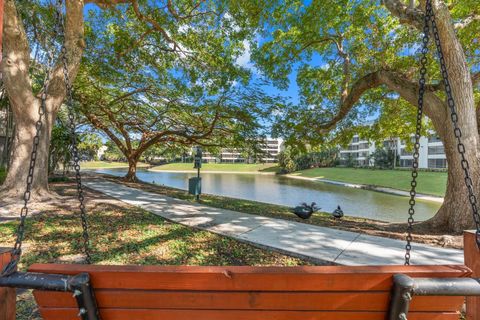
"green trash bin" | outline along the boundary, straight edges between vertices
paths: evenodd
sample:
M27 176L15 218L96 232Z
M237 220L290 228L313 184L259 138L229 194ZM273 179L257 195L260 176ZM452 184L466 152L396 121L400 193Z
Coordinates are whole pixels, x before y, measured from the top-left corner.
M193 177L189 179L189 193L193 195L200 195L201 193L201 177Z

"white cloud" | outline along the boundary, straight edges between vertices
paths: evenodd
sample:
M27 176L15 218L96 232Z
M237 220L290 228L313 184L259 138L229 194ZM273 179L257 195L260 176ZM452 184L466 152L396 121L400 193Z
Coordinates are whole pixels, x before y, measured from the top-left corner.
M251 46L249 41L244 39L243 44L244 50L242 54L241 55L237 57L236 62L237 65L242 67L248 69L254 73L258 73L258 71L254 65L251 60Z
M247 68L251 65L251 60L250 62L251 56L251 48L250 43L246 40L243 41L244 52L237 58L236 63L240 66Z

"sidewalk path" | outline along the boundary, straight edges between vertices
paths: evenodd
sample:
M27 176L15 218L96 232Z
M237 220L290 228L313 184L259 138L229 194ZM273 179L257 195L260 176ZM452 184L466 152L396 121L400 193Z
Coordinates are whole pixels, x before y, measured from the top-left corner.
M85 186L125 202L139 207L172 221L185 225L205 230L255 244L263 247L272 248L294 256L313 259L319 262L331 262L343 265L380 265L403 264L405 243L403 241L367 235L284 220L248 214L205 206L144 191L101 179L86 179ZM413 244L412 255L412 264L463 264L463 254L461 250L434 247L422 244Z

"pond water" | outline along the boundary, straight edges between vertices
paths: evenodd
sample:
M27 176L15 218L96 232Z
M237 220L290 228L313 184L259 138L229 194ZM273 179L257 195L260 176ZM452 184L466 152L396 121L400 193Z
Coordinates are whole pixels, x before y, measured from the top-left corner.
M368 218L392 222L406 222L407 217L408 201L407 197L393 195L360 189L351 188L320 182L296 179L280 176L270 175L217 173L202 173L202 192L212 194L282 205L295 206L302 202L316 202L322 211L332 212L339 204L346 215ZM161 172L154 172L139 168L137 175L140 180L186 190L188 189L188 178L196 176L195 173ZM441 204L433 202L417 200L415 220L425 220L433 216ZM119 176L125 175L127 169L100 169L95 172Z

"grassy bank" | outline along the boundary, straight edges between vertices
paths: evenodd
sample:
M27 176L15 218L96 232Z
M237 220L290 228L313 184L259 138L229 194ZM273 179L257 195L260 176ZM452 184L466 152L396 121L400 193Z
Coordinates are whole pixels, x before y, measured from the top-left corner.
M292 174L302 177L319 178L357 184L362 184L386 187L402 190L410 191L411 172L407 170L379 170L367 169L345 168L315 168L296 172ZM446 188L447 172L419 172L418 179L417 191L421 193L439 196L444 196Z
M252 173L261 172L277 172L278 168L278 165L274 163L264 164L246 164L242 163L238 164L216 163L203 163L201 170L204 171L233 172L245 173L248 172ZM164 171L190 171L195 170L192 163L171 163L151 168L151 170Z
M99 161L85 161L80 164L82 169L92 169L113 168L128 168L128 163L126 162L119 162ZM138 163L137 168L146 167L150 166L149 165L145 163Z

